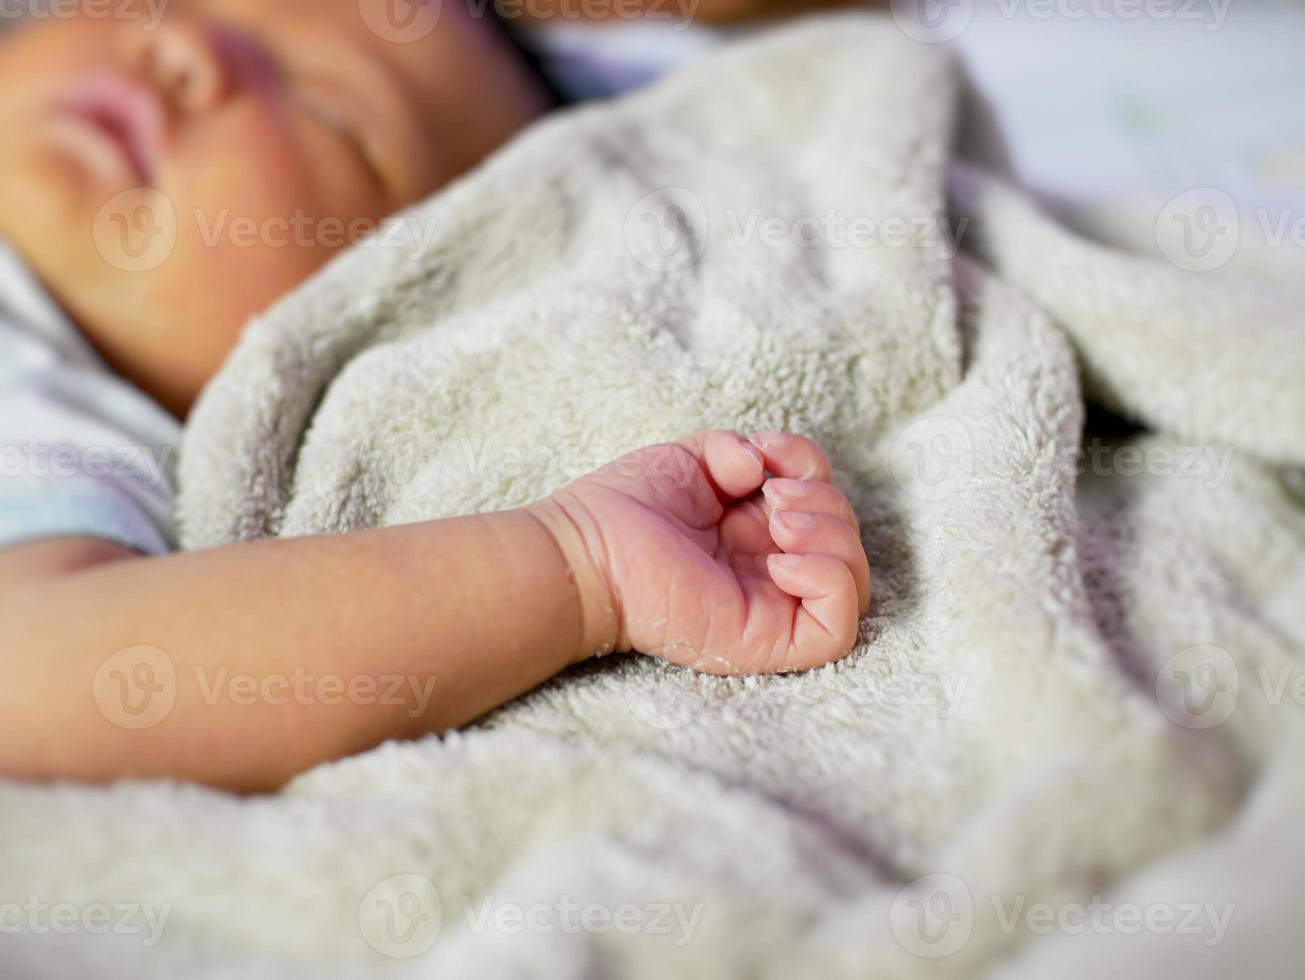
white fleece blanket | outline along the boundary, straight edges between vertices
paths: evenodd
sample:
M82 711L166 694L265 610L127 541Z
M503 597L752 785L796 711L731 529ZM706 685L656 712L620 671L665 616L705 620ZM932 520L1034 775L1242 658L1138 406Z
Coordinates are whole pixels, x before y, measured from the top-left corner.
M907 40L889 22L861 16L806 23L730 49L635 98L565 113L532 129L466 179L404 217L389 240L350 252L254 324L198 406L184 446L181 511L188 546L390 524L524 503L623 450L707 426L798 429L823 441L862 520L876 594L859 646L844 662L800 676L715 680L640 657L611 658L571 672L460 733L393 745L307 773L274 798L242 799L186 786L0 787L0 953L13 975L569 977L1294 976L1305 884L1302 651L1305 635L1305 328L1301 289L1193 271L1089 244L1052 224L1007 185L957 160L998 144L945 50ZM1083 394L1145 427L1100 430ZM87 921L100 904L133 916L104 936ZM63 911L72 928L40 928L31 900Z

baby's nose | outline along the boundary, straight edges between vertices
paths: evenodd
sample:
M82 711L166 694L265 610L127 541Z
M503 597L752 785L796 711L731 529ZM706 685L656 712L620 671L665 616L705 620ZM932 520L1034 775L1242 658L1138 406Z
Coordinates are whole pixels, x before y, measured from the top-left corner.
M147 29L135 24L125 25L120 38L120 54L126 66L150 82L180 110L190 113L202 112L222 102L230 93L232 78L218 32L204 23L183 18L172 18Z

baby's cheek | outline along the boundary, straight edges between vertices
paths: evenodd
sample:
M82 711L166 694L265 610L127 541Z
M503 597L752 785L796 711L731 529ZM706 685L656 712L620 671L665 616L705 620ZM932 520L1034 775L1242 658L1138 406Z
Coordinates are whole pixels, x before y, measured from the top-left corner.
M260 246L335 251L357 241L392 210L386 191L358 155L290 105L269 106L249 94L191 131L181 133L160 165L159 184L198 231L205 231L209 243L235 242L244 247Z
M175 257L158 270L168 287L158 293L165 303L162 313L185 309L201 297L212 314L205 314L204 342L230 347L244 322L305 281L334 255L378 229L382 204L377 193L322 147L314 173L310 173L294 135L264 120L237 115L212 131L185 139L160 167L159 184L170 204L177 230Z

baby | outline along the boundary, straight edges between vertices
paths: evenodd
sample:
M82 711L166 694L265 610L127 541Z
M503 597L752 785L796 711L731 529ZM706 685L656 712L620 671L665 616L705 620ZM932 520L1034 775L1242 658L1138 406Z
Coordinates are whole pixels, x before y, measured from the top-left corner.
M273 789L304 768L381 743L463 725L583 659L615 651L637 651L717 674L811 669L845 655L870 604L870 575L856 519L820 448L800 435L710 430L630 453L528 507L334 536L252 542L174 555L167 466L188 409L235 343L246 320L318 268L343 242L234 241L211 230L222 217L252 219L259 227L375 223L467 170L549 107L549 90L496 23L451 0L395 16L395 0L162 0L87 2L78 15L38 18L0 39L0 496L0 732L0 775L19 778L179 777L245 791ZM306 672L362 681L400 674L435 679L421 698L213 698L198 679L214 664L263 684ZM153 651L174 667L175 698L166 717L138 727L101 709L104 683L152 683L113 666L130 649ZM133 267L128 243L150 237L125 206L142 187L168 200L179 218L166 260ZM91 465L127 445L155 464ZM411 17L433 18L413 33Z

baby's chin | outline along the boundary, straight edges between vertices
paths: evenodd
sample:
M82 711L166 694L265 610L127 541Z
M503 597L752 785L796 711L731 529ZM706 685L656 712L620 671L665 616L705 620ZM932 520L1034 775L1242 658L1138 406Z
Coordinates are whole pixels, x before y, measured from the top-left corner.
M238 340L249 311L221 300L221 285L193 270L171 269L166 274L107 276L80 286L64 306L80 331L114 371L179 418L184 418L208 381L215 375Z
M218 372L251 319L303 282L330 257L331 252L288 248L244 248L211 244L185 224L163 261L138 271L105 260L100 248L76 265L68 258L59 275L65 287L65 304L81 330L115 370L180 418L184 418L207 382Z

